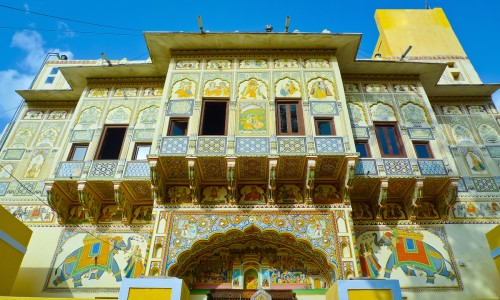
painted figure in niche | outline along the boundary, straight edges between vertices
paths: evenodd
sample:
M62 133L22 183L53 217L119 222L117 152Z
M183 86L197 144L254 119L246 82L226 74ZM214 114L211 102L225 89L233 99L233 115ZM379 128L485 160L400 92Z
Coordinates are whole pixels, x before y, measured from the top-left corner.
M392 107L386 104L380 103L376 103L378 104L373 105L370 109L372 116L373 119L379 121L397 121L397 119L395 115L395 112Z
M232 278L232 283L233 287L239 287L240 283L240 270L238 269L233 269Z
M455 106L442 106L442 108L443 114L448 115L461 115L462 113L459 107Z
M417 217L423 219L435 219L439 218L439 215L433 204L428 202L422 202L419 208L417 213Z
M80 115L77 122L77 126L79 125L82 127L90 127L90 126L98 123L101 115L101 108L95 107L90 107L83 110Z
M128 124L131 116L132 110L131 108L123 106L118 106L109 111L107 116L106 119L106 123L109 124Z
M454 281L456 277L454 273L450 262L444 257L442 253L427 243L423 241L424 237L422 233L408 231L397 229L392 232L386 232L377 242L377 246L381 247L386 246L392 253L387 261L385 268L384 278L389 279L393 269L401 268L402 271L409 276L419 276L424 273L427 279L426 283L434 285L436 274Z
M318 185L314 187L314 192L313 201L316 203L332 203L336 200L338 200L341 198L339 193L338 192L336 187L332 185Z
M326 222L323 220L315 220L314 223L310 224L308 224L307 231L308 236L313 239L319 238L323 237L323 231L326 230Z
M322 78L318 78L318 79L311 80L308 84L309 99L312 100L317 100L334 99L336 95L335 94L335 90L332 83Z
M221 186L209 186L204 188L202 193L203 197L202 202L205 203L210 203L215 204L222 203L226 203L228 194L228 192L226 188Z
M248 104L243 102L244 103L240 103L239 126L239 133L254 133L254 134L267 132L267 117L266 104L257 102Z
M5 164L7 165L3 165L0 169L0 178L9 178L11 175L13 171L14 167L12 164Z
M204 95L204 97L229 97L230 95L230 91L228 82L218 79L214 79L216 80L209 81L205 84Z
M408 103L401 108L406 122L420 123L424 123L428 124L428 122L426 114L423 108L417 105L412 103Z
M500 139L496 130L490 126L486 124L483 124L479 125L478 130L479 134L486 144L487 143L492 144L499 143Z
M123 276L129 278L133 278L140 275L138 271L140 263L144 271L145 263L140 258L145 256L142 252L137 250L136 245L141 249L147 247L147 241L141 236L128 234L128 238L124 241L125 235L118 235L112 236L105 234L95 234L97 235L86 234L81 242L81 246L77 248L69 254L58 264L59 259L54 266L56 278L52 281L52 285L56 287L67 280L72 279L75 288L81 287L90 280L94 280L99 281L103 276L105 284L109 284L108 281L113 278L118 283L122 281ZM122 251L127 254L131 248L134 244L133 252L135 259L127 259L123 262L123 256L118 254ZM70 247L76 244L67 242L61 246L63 252L67 253ZM121 269L120 265L126 264L126 271ZM78 234L75 239L75 243L82 234Z
M471 114L485 114L487 113L486 110L483 106L477 105L473 105L471 106L467 106L470 115Z
M194 98L194 94L193 91L194 87L194 83L188 80L185 80L175 84L178 85L178 89L174 92L177 96L177 98L184 99L190 99Z
M305 67L308 68L327 68L330 66L328 60L324 59L309 59L305 61Z
M90 215L88 211L83 208L83 206L75 206L70 209L70 215L68 219L68 223L73 224L77 224L88 223L89 221Z
M90 89L88 96L89 97L94 97L98 98L103 97L107 97L108 95L108 89L106 88L92 88L94 89Z
M270 287L270 276L269 271L270 270L266 269L262 271L262 288L265 289L269 289Z
M359 92L359 89L357 84L350 83L346 83L345 85L344 83L344 88L345 92L353 93L354 92Z
M484 163L479 155L474 152L471 148L468 148L465 157L472 174L487 174L487 171Z
M264 83L261 82L255 79L251 79L241 84L239 89L240 95L240 99L267 99L267 89Z
M301 95L299 85L297 81L290 79L286 78L277 82L276 87L276 97L300 97Z
M26 178L34 178L38 177L45 159L43 155L42 154L38 154L31 160L25 175Z
M242 60L240 63L240 68L245 69L251 68L256 69L268 68L267 67L267 62L264 60Z
M418 90L416 86L412 84L397 84L392 87L394 87L394 91L398 93L411 92L418 93Z
M152 221L152 207L146 206L140 206L135 209L133 213L132 222L135 223L143 223Z
M387 203L383 211L383 218L387 220L392 220L405 219L406 217L404 210L399 204L395 203Z
M151 106L142 110L139 114L137 120L138 118L138 123L143 125L150 126L156 124L159 108L158 106Z
M365 92L371 93L388 92L388 89L386 84L364 84Z
M198 69L199 63L198 61L178 61L176 64L176 69Z
M298 68L299 66L297 60L293 59L277 59L279 60L275 60L275 67L278 68Z
M476 143L470 130L462 125L457 124L452 127L452 133L455 139L457 145L465 145L470 144L475 145Z
M209 60L207 64L207 69L211 70L218 69L227 69L231 68L231 61L227 60Z
M104 223L117 222L122 220L122 213L118 208L118 206L114 205L107 205L102 209L102 213L98 221Z
M244 204L265 204L266 199L265 196L265 191L263 188L256 185L247 185L249 186L244 186L240 191L241 196L239 200L239 203Z
M121 97L125 96L130 97L137 96L137 88L117 88L113 96L116 97Z
M36 145L37 146L47 146L51 147L53 146L55 141L57 138L58 133L54 128L50 128L41 133L41 134Z
M280 186L277 192L277 197L278 203L301 203L303 200L303 196L299 187L295 185L284 185Z
M369 206L365 203L352 203L353 212L353 219L356 220L369 220L373 219L373 216Z
M245 288L247 289L254 290L258 288L258 275L257 271L253 269L250 269L245 272Z
M380 249L377 242L378 237L376 233L368 234L367 233L362 235L358 238L359 252L359 258L362 274L367 277L373 278L377 278L380 274L381 267L375 253L379 253Z
M197 232L196 224L192 224L188 221L190 220L180 220L179 222L178 229L180 232L180 236L184 238L189 238L191 239L195 237Z
M172 203L188 203L192 201L191 191L189 187L187 186L173 186L168 189L167 193L169 202Z
M10 146L13 147L18 147L22 148L23 147L27 147L32 138L33 134L29 129L25 129L21 131L17 133L16 133Z
M43 113L42 111L28 111L25 116L24 119L34 120L38 120L42 119Z
M51 111L48 117L49 120L59 120L66 119L67 113L67 111Z
M367 126L365 115L363 109L359 105L351 103L348 103L347 106L349 115L352 123L358 126Z
M144 97L161 96L163 92L163 88L157 87L148 87L144 89L143 97L144 95Z

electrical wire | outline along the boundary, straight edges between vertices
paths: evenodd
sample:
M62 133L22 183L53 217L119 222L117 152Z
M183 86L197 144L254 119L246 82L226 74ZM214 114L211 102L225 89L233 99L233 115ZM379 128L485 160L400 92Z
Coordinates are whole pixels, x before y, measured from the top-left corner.
M18 27L4 26L0 26L0 29L6 29L25 30L42 31L51 32L72 33L86 34L107 35L128 36L142 36L141 34L121 33L102 32L86 31L61 30L57 29L48 29L36 28Z
M133 31L142 32L143 30L136 29L123 27L113 26L100 24L86 21L79 20L68 18L51 15L45 13L37 12L26 9L18 8L10 6L4 4L0 4L0 7L26 13L38 15L51 18L63 20L73 22L89 25L116 29L122 30Z
M78 224L71 224L74 225L82 231L95 238L100 241L112 246L113 249L116 248L137 258L138 257L142 259L144 264L147 262L147 258L145 258L140 254L136 254L127 250L120 249L116 247L116 246L109 242L100 238L96 235L90 231L82 227ZM27 187L14 176L9 170L5 169L3 165L0 164L0 168L3 170L10 176L24 189L31 195L38 199L41 202L45 205L49 207L51 207L50 206L46 201L42 199L36 194Z

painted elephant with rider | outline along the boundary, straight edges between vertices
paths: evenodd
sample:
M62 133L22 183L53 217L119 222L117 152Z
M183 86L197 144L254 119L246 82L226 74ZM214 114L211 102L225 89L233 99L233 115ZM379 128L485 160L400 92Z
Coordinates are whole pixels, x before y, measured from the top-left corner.
M87 235L83 240L83 245L69 254L59 266L55 269L55 276L60 269L59 276L52 282L56 286L69 279L72 279L75 288L82 286L82 278L84 275L90 279L98 280L106 272L112 273L117 282L122 281L122 272L117 263L114 257L119 251L128 251L131 246L131 241L132 237L129 237L126 244L121 236L116 236L112 237L104 235L95 236L91 235Z
M423 237L422 233L410 232L401 230L397 230L393 232L386 232L379 240L375 239L376 246L387 246L392 252L386 264L384 278L390 278L393 269L399 268L408 276L417 276L417 272L421 274L425 272L427 279L426 283L434 284L436 274L447 278L453 281L456 277L451 268L451 264L440 252L430 245L422 241Z

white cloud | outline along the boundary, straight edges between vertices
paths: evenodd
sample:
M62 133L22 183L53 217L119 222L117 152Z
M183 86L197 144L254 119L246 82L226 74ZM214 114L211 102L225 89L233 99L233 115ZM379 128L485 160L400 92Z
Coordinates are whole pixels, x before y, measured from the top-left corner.
M21 89L28 89L33 79L36 75L48 52L54 52L67 55L70 60L73 56L72 52L68 51L62 51L56 48L45 49L43 37L37 31L31 30L23 30L15 33L12 38L11 47L19 49L24 52L25 56L18 64L18 68L14 69L0 70L0 119L3 120L9 119L14 113L15 109L22 99L15 91ZM3 128L3 122L0 121L0 134Z
M58 30L62 31L60 32L62 33L58 34L58 38L62 38L60 39L67 38L72 38L76 36L76 33L70 29L68 25L64 22L58 22Z

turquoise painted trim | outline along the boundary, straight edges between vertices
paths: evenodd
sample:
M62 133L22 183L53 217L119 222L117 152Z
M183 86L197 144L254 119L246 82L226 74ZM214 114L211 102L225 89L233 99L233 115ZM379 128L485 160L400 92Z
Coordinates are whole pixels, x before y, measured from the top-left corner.
M339 280L338 283L339 300L348 300L348 290L353 290L376 289L390 289L394 300L403 300L402 295L400 287L398 280Z
M492 259L494 259L500 256L500 247L498 247L492 250L491 251L491 255Z
M25 254L27 249L20 243L6 233L4 231L0 230L0 239L23 254Z

